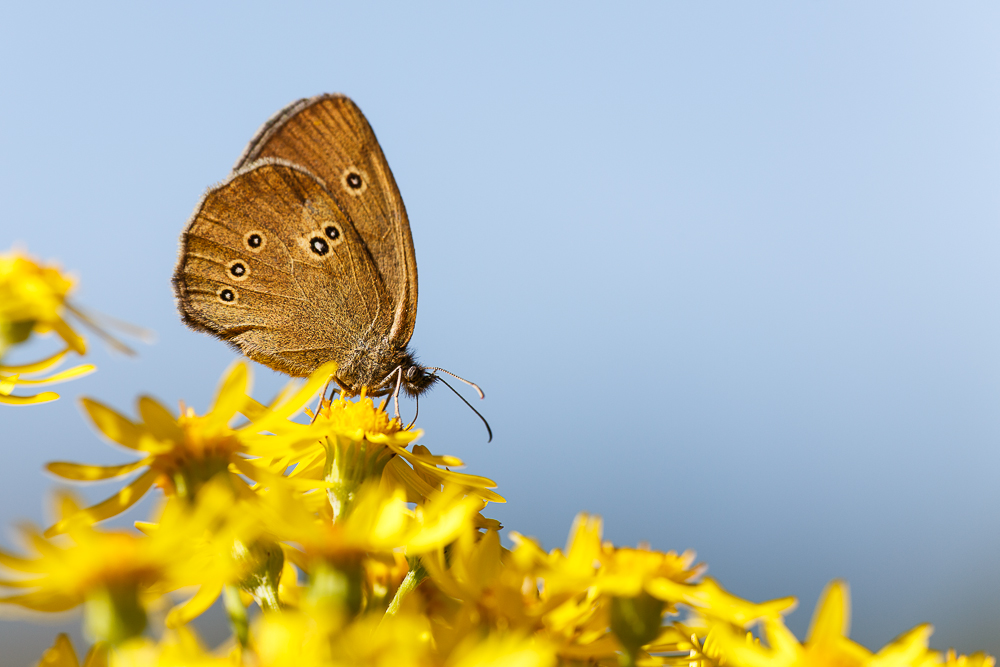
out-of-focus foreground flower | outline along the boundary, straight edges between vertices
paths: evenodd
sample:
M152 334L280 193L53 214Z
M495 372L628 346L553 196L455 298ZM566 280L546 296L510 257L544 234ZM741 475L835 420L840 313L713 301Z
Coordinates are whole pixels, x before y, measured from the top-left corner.
M86 341L68 323L63 316L67 308L66 299L73 286L73 281L54 266L43 266L20 253L0 254L0 403L15 404L27 404L47 402L58 398L58 394L48 391L32 395L16 395L12 392L19 386L43 385L67 380L94 371L94 366L87 364L46 376L26 377L52 370L70 351L82 355L86 352ZM9 350L28 341L32 334L46 334L54 331L65 344L62 349L42 359L27 363L5 364L3 359Z

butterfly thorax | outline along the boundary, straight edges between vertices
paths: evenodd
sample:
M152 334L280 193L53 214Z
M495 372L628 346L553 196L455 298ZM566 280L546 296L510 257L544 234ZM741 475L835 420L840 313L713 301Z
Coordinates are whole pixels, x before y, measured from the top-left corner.
M340 365L334 379L346 395L358 395L364 386L367 395L376 397L394 393L398 384L409 396L416 396L426 391L438 378L415 361L413 355L407 347L394 346L387 342L382 345L360 346L354 349Z

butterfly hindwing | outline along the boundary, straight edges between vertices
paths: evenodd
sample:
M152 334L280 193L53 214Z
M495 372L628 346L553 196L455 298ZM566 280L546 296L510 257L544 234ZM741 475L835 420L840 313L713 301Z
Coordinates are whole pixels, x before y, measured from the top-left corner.
M330 195L322 182L304 167L269 158L251 163L205 195L182 236L181 258L173 279L185 320L194 327L215 334L255 360L292 375L303 376L327 360L342 363L351 350L369 340L375 331L387 336L392 326L393 304L373 260L349 216Z

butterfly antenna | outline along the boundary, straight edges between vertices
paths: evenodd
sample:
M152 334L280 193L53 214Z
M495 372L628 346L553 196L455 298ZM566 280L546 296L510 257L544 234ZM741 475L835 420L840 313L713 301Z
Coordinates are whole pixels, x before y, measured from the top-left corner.
M478 385L442 368L436 367L425 367L427 370L443 372L455 378L473 388L478 394L480 399L484 399L485 397L484 393Z
M470 402L442 378L437 378L462 400L482 421L486 427L488 432L488 442L491 442L492 438L492 431L486 419L474 408ZM483 396L482 391L473 383L463 380L457 376L454 376L477 389L481 397ZM453 376L454 374L443 371ZM443 369L435 369L439 371Z
M404 430L408 430L413 427L419 414L419 394L415 396L415 401L416 405L415 414L413 420L406 426Z

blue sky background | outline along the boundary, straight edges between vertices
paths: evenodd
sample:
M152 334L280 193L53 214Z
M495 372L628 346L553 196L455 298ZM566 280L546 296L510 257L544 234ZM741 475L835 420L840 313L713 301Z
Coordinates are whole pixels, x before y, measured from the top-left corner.
M477 418L445 389L422 400L419 424L432 451L463 457L470 472L494 477L510 502L486 512L550 547L563 545L576 511L603 514L606 537L622 545L647 540L657 549L693 549L725 587L754 601L794 594L801 604L788 623L802 637L824 583L841 576L852 584L854 638L874 649L922 621L935 624L934 647L1000 651L1000 412L1000 180L1000 8L987 2L689 3L436 4L433 8L370 3L123 3L7 4L0 30L0 249L17 242L80 276L79 303L157 331L158 341L130 360L93 345L97 374L63 386L61 402L1 411L0 540L10 546L16 520L45 521L46 461L121 462L129 457L102 442L81 416L76 397L90 395L130 414L142 392L204 410L233 353L218 341L183 328L169 286L180 232L204 189L223 179L261 122L294 99L334 90L350 94L363 109L381 141L408 208L420 271L419 316L413 343L423 361L471 377L487 390L481 407L497 435L490 445ZM0 619L0 644L10 665L34 661L58 629ZM257 366L256 395L269 400L284 378ZM95 501L114 491L112 483L86 492ZM213 642L224 632L209 620L204 631ZM143 518L148 502L129 514L124 523Z

